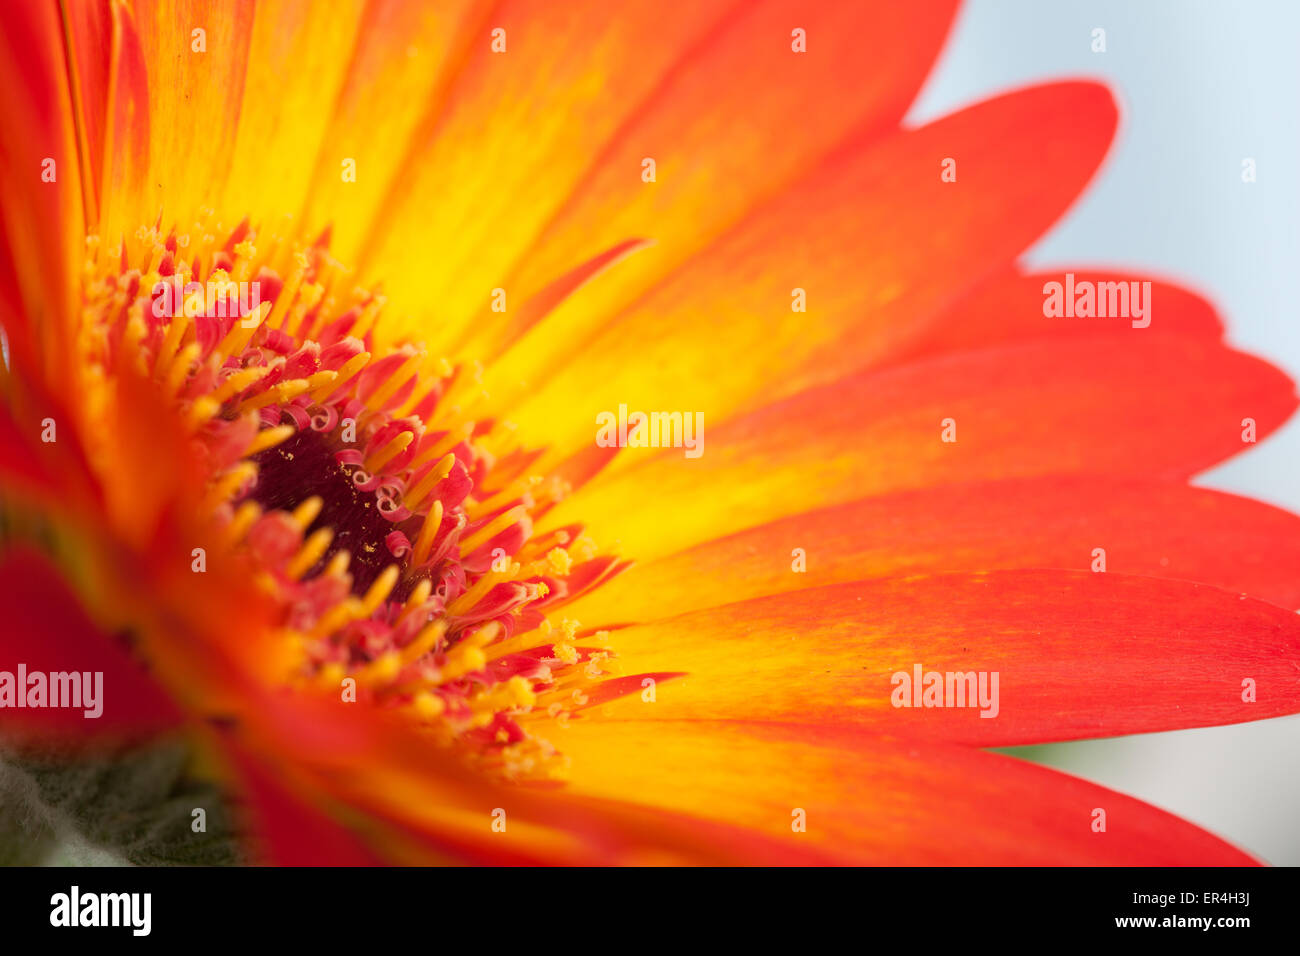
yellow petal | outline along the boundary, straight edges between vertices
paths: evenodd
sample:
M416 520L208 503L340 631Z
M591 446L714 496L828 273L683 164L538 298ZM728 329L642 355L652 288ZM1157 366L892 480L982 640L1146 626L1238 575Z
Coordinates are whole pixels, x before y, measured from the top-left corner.
M229 171L224 203L218 207L232 226L247 214L255 222L271 222L284 213L296 213L303 205L336 99L344 82L365 9L364 0L334 0L326 6L304 0L259 0L252 28L233 151L224 157Z

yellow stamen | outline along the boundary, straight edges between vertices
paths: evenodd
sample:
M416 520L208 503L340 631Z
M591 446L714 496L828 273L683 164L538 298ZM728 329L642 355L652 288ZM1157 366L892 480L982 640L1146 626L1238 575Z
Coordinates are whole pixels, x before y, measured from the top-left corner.
M386 302L386 298L382 296L376 296L363 307L359 319L350 332L351 336L364 340L365 334L370 330Z
M445 703L440 696L425 691L416 694L412 701L412 706L419 716L425 719L433 719L442 715L446 709Z
M237 412L241 413L252 410L257 410L272 404L283 404L304 393L312 386L308 379L295 379L279 383L263 392L247 399L238 406Z
M404 605L398 620L399 624L411 614L416 612L419 608L427 602L431 594L433 585L431 580L426 578L419 581L413 589Z
M299 290L298 301L294 304L289 317L283 328L286 333L301 338L305 324L307 314L319 304L326 294L326 286L320 282L303 283Z
M364 468L371 475L377 474L382 467L407 448L416 437L412 431L402 431L395 436L378 451L364 460Z
M182 348L169 370L164 387L165 393L169 395L175 395L179 393L183 384L190 373L191 367L197 359L200 351L197 343L191 343Z
M402 664L400 656L396 651L388 651L357 671L355 675L359 684L387 684L394 680L402 670Z
M527 680L517 675L470 700L471 710L476 714L494 714L499 711L520 708L531 708L537 701L537 695Z
M304 254L299 253L294 256L298 266L293 271L276 299L270 316L267 321L271 327L282 328L288 317L290 306L297 297L298 289L302 282L309 262Z
M471 609L497 584L510 580L519 572L521 566L516 562L512 562L510 568L504 571L490 571L481 576L473 586L453 601L447 608L448 613L455 615L462 614Z
M347 572L350 562L350 552L344 549L337 552L332 556L323 573L324 576L331 577L340 577Z
M247 316L237 318L230 330L216 348L218 354L228 357L241 355L253 335L261 325L273 305L269 302L262 302Z
M548 552L546 557L550 567L555 573L561 576L567 576L570 572L573 562L567 551L559 547L555 547Z
M235 495L239 490L255 478L257 474L257 467L249 462L241 462L222 474L214 483L208 491L204 500L204 511L212 511L220 504Z
M324 637L338 630L354 620L360 617L361 601L354 597L350 597L330 608L317 622L312 630L312 637L317 638Z
M455 454L448 454L443 458L426 474L419 481L404 497L404 504L409 509L414 509L432 489L436 484L446 478L456 462Z
M320 514L323 506L323 499L319 496L313 496L300 503L291 515L291 520L300 532L304 532Z
M491 625L465 637L447 653L446 663L441 670L441 675L444 681L455 680L466 674L483 668L487 663L482 648L494 638L499 630L494 621Z
M487 665L487 659L480 648L469 648L463 645L456 645L450 652L455 655L455 660L448 656L447 664L442 670L442 680L457 680L470 672L484 669Z
M172 316L166 335L155 359L154 372L156 376L163 374L170 366L184 334L189 325L183 313Z
M189 427L197 429L210 420L220 411L221 403L215 400L210 396L202 396L193 402L186 414L186 420Z
M467 511L473 519L491 513L514 499L522 497L528 490L542 481L541 476L531 476L512 483L499 492L480 502L474 502L467 506Z
M491 646L488 650L489 660L494 660L517 653L543 646L549 642L545 636L536 629L521 635L517 635L508 640Z
M312 398L319 402L323 400L333 393L362 370L368 363L370 359L370 352L361 352L349 359L338 371L336 378L315 389L312 394Z
M419 352L409 357L374 391L365 399L365 405L374 410L379 410L383 405L408 379L425 357L425 353Z
M443 518L443 506L441 500L435 500L425 518L413 550L413 565L418 566L424 563L430 552Z
M228 543L233 546L242 540L254 524L261 516L262 510L259 504L253 501L245 501L237 508L231 521L225 530Z
M255 366L246 369L242 369L231 374L210 393L210 397L220 402L224 402L245 390L267 375L272 370L270 366Z
M389 565L370 586L362 600L362 617L370 617L385 600L393 589L400 577L400 572L397 565Z
M468 555L501 532L528 517L527 509L523 505L519 505L504 512L491 521L467 538L460 542L460 551L462 555Z
M279 444L295 434L297 430L294 425L282 425L262 430L256 435L245 451L245 455L252 456Z
M333 530L328 528L323 528L312 534L304 543L298 552L289 562L285 570L286 575L292 580L297 580L319 561L328 548L333 538Z
M331 689L339 687L346 676L346 671L342 664L334 660L322 666L316 681L323 687Z
M400 656L403 666L413 663L433 650L446 633L446 622L439 620L426 626L411 642L401 649Z

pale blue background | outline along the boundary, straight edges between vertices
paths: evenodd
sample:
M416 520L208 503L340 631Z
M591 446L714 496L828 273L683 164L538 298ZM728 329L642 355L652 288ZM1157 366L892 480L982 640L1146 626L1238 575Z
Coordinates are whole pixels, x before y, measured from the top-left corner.
M1110 84L1121 105L1121 128L1101 176L1069 216L1027 254L1032 266L1121 265L1176 278L1218 304L1234 346L1266 357L1300 381L1300 333L1294 288L1300 269L1300 0L969 0L908 122L918 124L1010 87L1056 78L1093 76ZM1300 865L1300 716L1235 726L1066 744L1033 750L1032 758L1147 800L1195 821L1276 864ZM1267 441L1198 479L1198 483L1251 496L1300 512L1300 415ZM1257 183L1241 183L1242 158L1256 159ZM1093 28L1106 30L1107 53L1091 52Z

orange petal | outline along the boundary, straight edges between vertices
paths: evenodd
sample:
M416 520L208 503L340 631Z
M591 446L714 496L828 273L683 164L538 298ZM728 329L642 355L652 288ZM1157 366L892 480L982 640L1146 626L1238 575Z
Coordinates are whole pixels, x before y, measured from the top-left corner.
M553 213L542 232L532 239L512 275L501 282L521 300L554 277L627 236L652 236L659 245L654 254L620 268L612 278L585 294L580 312L587 329L698 252L749 211L807 173L852 129L859 144L892 132L929 69L950 24L955 4L948 0L894 4L782 1L740 5L719 30L698 45L624 121L606 145L586 158L590 165L579 189ZM516 321L504 324L481 322L466 349L473 355L493 355L523 331ZM655 182L644 183L640 174L645 157L656 161ZM866 37L890 38L874 46L869 61L860 55ZM795 53L794 29L802 30L807 52ZM565 328L575 342L587 337L574 326Z
M711 421L816 383L825 383L888 356L921 330L926 320L977 280L1018 254L1069 206L1097 167L1115 130L1115 107L1106 88L1086 83L1064 83L1017 91L876 144L856 140L746 220L598 331L569 327L564 306L540 325L484 381L489 390L509 402L522 381L532 385L510 416L528 431L547 434L563 452L590 438L594 416L626 402L631 409L694 409ZM942 158L961 157L958 184L940 181ZM805 292L807 312L792 312L797 289ZM585 294L570 300L573 309L586 308ZM654 256L661 245L637 255L636 260Z
M113 3L112 9L111 53L105 98L104 147L99 194L99 219L95 232L115 244L117 237L130 234L142 224L140 202L148 187L150 147L149 81L142 42L130 11L124 4Z
M1300 616L1285 609L1206 585L1118 574L1051 570L1018 570L886 578L789 592L614 631L613 640L628 673L686 669L690 676L660 684L655 703L625 698L602 707L601 714L659 720L679 718L793 720L869 725L885 732L996 746L1235 723L1300 712ZM985 672L985 706L912 707L902 689L918 665L924 673Z
M59 572L42 555L27 549L10 549L0 560L0 667L13 698L5 701L5 691L0 688L0 700L4 700L3 731L26 742L54 739L65 744L97 743L154 734L172 728L180 718L169 699L128 653L118 639L105 633L89 619ZM31 706L37 685L30 679L40 673L41 706ZM74 676L59 678L60 706L55 706L54 674ZM19 684L19 667L24 668L29 680ZM27 705L19 708L19 696Z
M1025 276L1008 268L982 283L928 326L918 339L904 347L891 361L913 361L920 358L1041 338L1104 335L1143 337L1159 332L1220 338L1224 329L1213 306L1202 297L1176 284L1133 273L1066 268L1054 272L1040 271ZM1046 282L1063 282L1066 272L1073 273L1076 283L1094 283L1147 281L1152 282L1147 300L1152 304L1150 325L1144 328L1134 327L1131 320L1120 318L1046 318L1043 313Z
M1090 570L1098 560L1095 549L1104 549L1104 570L1206 583L1289 607L1300 607L1300 517L1252 500L1184 485L1094 476L1049 476L915 490L869 498L786 518L634 567L571 604L565 613L589 625L658 619L706 607L870 577L938 571L1057 567ZM795 548L803 549L803 573L795 571Z
M938 358L848 378L834 385L810 390L709 430L706 417L702 456L692 459L675 447L620 475L603 475L546 516L546 527L582 520L597 542L644 560L778 518L871 495L964 481L1076 472L1182 480L1242 449L1243 420L1254 419L1259 438L1276 428L1297 406L1291 381L1274 367L1199 336L1150 336L1118 350L1109 337L1037 342ZM629 507L645 501L661 502L664 507Z
M577 792L634 797L645 803L741 825L792 846L823 848L843 862L874 865L1246 865L1254 862L1248 855L1189 823L1135 799L1020 760L958 747L864 737L855 728L735 721L674 723L630 721L573 721L555 740L573 760L573 787ZM1098 809L1104 811L1105 832L1093 832ZM801 810L805 830L795 833Z
M116 8L109 0L83 0L83 2L59 4L67 50L68 82L76 127L84 205L88 223L97 221L98 195L103 149Z
M233 754L253 783L248 795L269 805L261 808L266 851L275 859L299 862L345 862L361 851L397 863L684 863L825 862L825 854L817 847L783 846L771 838L720 821L695 819L664 808L648 808L606 799L490 783L429 745L428 739L377 711L356 709L358 705L270 694L261 700L250 696ZM325 833L340 827L347 835L336 860L328 847L310 847L311 833ZM306 824L279 834L266 832L300 803ZM275 765L279 786L266 791L268 765Z

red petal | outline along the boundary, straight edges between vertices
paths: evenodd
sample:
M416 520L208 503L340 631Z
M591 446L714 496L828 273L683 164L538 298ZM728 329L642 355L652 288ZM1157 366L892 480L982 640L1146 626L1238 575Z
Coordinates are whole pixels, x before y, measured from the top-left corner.
M66 370L75 353L69 344L70 325L80 313L79 279L84 253L85 220L74 113L68 86L67 62L57 4L39 1L6 4L4 28L0 33L0 87L9 92L0 129L0 197L0 227L6 234L3 245L13 267L5 267L4 317L15 366L42 359L53 375ZM43 178L52 171L53 182Z
M1134 274L1067 268L1056 271L1022 275L1008 269L985 281L929 325L920 338L907 346L890 361L913 361L920 358L1041 338L1074 337L1101 335L1143 338L1160 332L1220 338L1224 329L1213 306L1204 298L1176 284ZM1045 283L1062 282L1065 272L1073 272L1076 283L1150 281L1151 324L1145 328L1134 328L1131 320L1091 318L1046 318L1043 312Z
M99 674L101 716L86 717L86 707L6 707L2 712L3 730L24 739L50 736L74 742L136 736L168 729L179 719L169 698L123 647L120 639L105 634L86 616L79 599L48 560L31 550L10 550L0 562L0 669L14 676L15 686L20 663L28 674L64 672Z
M264 760L236 745L225 747L225 753L234 766L247 801L247 814L253 831L251 850L260 861L279 866L336 866L345 865L368 866L384 862L349 829L291 790L284 778L282 766Z

